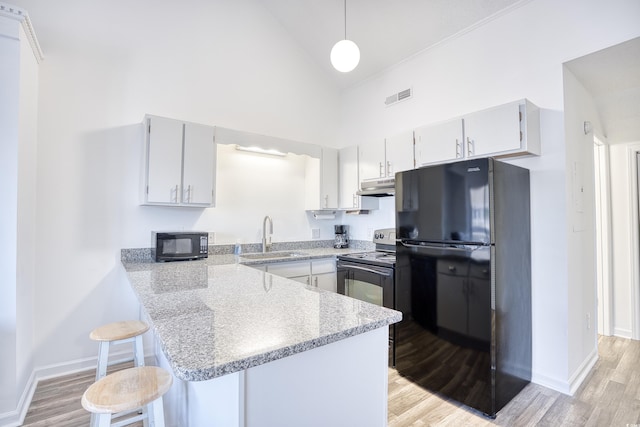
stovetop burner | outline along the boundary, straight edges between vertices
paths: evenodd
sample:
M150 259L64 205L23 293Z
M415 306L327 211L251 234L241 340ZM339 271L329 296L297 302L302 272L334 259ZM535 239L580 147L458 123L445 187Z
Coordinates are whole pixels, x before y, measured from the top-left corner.
M376 250L372 251L342 255L338 257L338 260L356 262L364 264L376 265L386 267L395 267L396 256L395 255L395 229L381 229L375 231L373 242L376 246Z

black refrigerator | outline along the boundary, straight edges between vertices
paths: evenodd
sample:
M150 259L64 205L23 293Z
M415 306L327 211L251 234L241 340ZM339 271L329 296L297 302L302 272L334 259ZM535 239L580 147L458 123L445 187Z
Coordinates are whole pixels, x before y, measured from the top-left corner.
M531 316L530 183L528 170L489 158L485 158L416 169L396 174L396 272L395 307L404 314L402 322L396 325L396 346L395 367L400 374L430 391L458 401L492 417L530 382L532 353Z

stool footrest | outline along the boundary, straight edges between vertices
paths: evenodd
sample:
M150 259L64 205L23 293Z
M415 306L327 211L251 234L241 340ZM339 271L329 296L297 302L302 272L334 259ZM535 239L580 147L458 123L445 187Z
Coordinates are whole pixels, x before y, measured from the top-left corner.
M111 427L120 427L124 426L129 425L135 422L146 419L148 418L146 414L141 414L143 415L139 415L121 420L115 421L111 423Z

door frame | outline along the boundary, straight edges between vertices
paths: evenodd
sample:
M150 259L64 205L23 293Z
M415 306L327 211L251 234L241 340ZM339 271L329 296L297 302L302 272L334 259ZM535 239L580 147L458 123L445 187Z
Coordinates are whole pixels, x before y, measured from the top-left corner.
M606 142L606 139L597 133L593 134L595 189L596 204L594 210L596 217L596 254L597 258L596 279L598 303L598 311L597 327L598 333L609 336L614 335L613 320L613 294L612 235L611 212L612 214L610 167L610 155L609 146ZM598 248L600 248L600 255L598 258ZM600 242L601 246L597 247Z
M631 300L632 329L631 337L636 340L640 340L640 234L640 207L638 194L639 188L638 182L640 170L638 166L640 151L640 143L628 144L627 151L629 164L630 198L630 208L631 232L630 257L631 275L630 279L631 287Z

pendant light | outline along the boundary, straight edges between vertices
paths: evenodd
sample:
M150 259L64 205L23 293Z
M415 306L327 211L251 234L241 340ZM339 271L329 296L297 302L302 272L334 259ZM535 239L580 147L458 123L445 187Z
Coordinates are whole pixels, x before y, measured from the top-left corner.
M345 34L344 39L335 44L331 51L330 57L333 67L340 72L350 72L358 65L360 58L360 52L358 46L352 41L347 39L346 34L346 0L344 0L344 6Z

